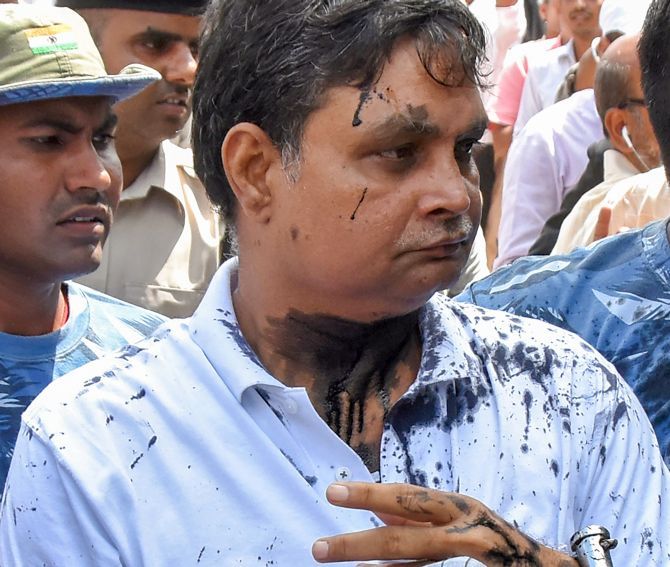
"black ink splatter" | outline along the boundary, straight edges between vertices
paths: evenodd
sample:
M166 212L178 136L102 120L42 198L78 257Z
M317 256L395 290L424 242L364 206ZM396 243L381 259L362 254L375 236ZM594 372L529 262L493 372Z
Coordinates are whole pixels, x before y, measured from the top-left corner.
M371 96L371 92L368 88L364 90L362 90L359 99L359 103L354 115L352 122L352 127L357 127L361 125L362 121L360 117L360 114L365 104L370 100Z
M368 189L369 188L365 187L359 200L353 212L350 217L350 220L355 220L356 216L357 213L366 196Z

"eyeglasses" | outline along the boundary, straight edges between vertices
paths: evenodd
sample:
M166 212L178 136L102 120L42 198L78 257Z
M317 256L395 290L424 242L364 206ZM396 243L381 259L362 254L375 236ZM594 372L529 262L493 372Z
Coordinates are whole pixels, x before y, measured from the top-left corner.
M636 105L645 107L648 105L644 99L636 98L628 98L618 104L616 108L623 109L632 105Z

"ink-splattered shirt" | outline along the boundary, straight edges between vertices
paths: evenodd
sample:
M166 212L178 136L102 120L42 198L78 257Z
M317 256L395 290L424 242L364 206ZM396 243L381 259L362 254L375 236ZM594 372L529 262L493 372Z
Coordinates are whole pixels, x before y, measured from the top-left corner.
M635 392L654 426L665 462L670 465L670 248L666 231L667 221L658 221L641 230L631 231L601 241L591 248L578 249L569 255L520 259L510 266L499 270L467 290L456 299L547 321L577 334L593 346L614 365Z
M92 360L151 334L166 319L159 315L120 301L75 283L64 284L68 297L70 313L67 323L56 332L38 336L22 336L0 333L0 488L4 484L20 425L20 416L36 396L53 380Z
M0 515L0 563L82 566L134 565L311 565L311 543L321 536L371 528L380 522L368 512L333 507L325 499L325 489L333 480L373 480L358 455L320 419L303 388L288 388L268 374L242 335L233 310L230 282L237 268L234 259L221 267L193 318L165 324L154 336L110 358L98 360L53 383L26 411ZM390 411L383 433L379 471L382 482L412 482L476 497L527 533L552 546L566 546L573 532L592 523L604 524L621 542L614 555L619 565L660 565L669 563L668 477L646 415L612 367L580 339L543 323L434 297L420 314L423 349L421 368L414 383ZM446 563L464 565L463 559Z

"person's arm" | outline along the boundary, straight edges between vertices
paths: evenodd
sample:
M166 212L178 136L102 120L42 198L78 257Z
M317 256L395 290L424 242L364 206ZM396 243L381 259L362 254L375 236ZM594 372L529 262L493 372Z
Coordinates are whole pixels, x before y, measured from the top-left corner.
M510 149L504 171L500 225L498 233L498 254L493 266L497 268L525 255L538 236L547 218L560 207L560 196L562 192L561 160L558 158L553 139L547 132L538 117L530 123L519 136L515 136Z
M441 560L457 557L470 557L492 567L514 565L532 565L546 567L578 567L576 560L564 553L548 548L527 536L475 499L459 494L446 492L405 484L338 483L330 486L327 493L328 500L337 506L369 510L377 514L388 524L384 527L320 539L313 545L313 556L320 562L383 560Z

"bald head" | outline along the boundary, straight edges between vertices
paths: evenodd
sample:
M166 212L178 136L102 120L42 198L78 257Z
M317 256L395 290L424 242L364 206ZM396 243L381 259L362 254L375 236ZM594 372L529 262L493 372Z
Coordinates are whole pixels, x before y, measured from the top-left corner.
M606 50L597 66L594 85L596 104L601 120L605 121L605 115L610 108L615 108L626 102L630 98L640 98L641 86L641 74L637 48L639 36L637 34L623 36L615 40Z

